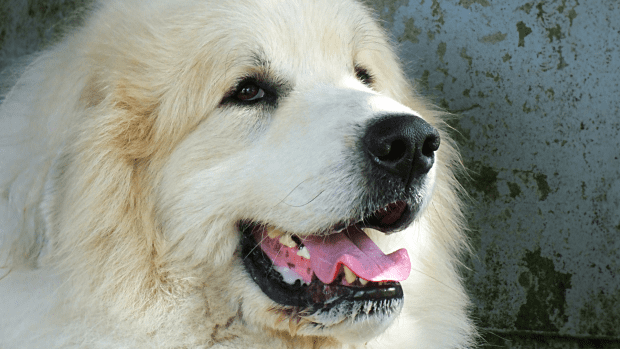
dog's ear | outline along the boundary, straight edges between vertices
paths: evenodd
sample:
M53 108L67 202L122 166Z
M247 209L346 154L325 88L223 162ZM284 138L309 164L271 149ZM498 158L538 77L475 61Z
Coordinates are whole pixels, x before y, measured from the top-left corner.
M145 53L143 58L138 56L141 52L133 52L134 59L125 61L103 57L92 70L98 70L98 74L92 74L87 80L81 96L81 101L90 117L98 120L95 124L99 126L98 136L104 146L109 147L128 160L148 159L162 151L161 156L173 149L180 140L218 105L222 92L226 90L225 83L220 79L213 83L212 75L217 75L216 68L220 68L221 62L212 62L196 53L190 57L177 57L178 53L165 51L154 58ZM174 66L178 69L165 69L161 67ZM124 58L129 54L118 55Z

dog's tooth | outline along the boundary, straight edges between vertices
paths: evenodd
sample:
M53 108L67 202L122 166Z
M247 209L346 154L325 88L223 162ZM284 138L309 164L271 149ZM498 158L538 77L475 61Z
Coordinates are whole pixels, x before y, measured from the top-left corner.
M273 239L278 238L284 234L284 232L273 227L269 227L265 230L267 230L267 234L269 238Z
M360 283L364 286L369 282L369 281L362 278L359 278Z
M310 259L310 255L308 249L303 246L302 245L297 253L297 255L309 260Z
M285 234L280 237L279 241L281 244L290 248L293 248L297 246L297 245L292 239L290 234Z
M357 277L347 266L343 266L343 268L345 275L345 280L350 284L351 284L355 281Z

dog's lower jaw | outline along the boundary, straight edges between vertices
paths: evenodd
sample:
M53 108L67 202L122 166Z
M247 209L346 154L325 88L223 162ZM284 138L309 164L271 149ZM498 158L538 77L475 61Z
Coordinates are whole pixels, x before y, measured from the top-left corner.
M400 310L392 313L373 316L367 316L362 319L353 317L346 319L335 324L328 325L324 320L320 322L313 321L312 317L301 317L296 314L288 314L278 309L271 309L267 317L274 322L267 320L267 327L274 331L273 335L285 341L292 340L295 344L294 348L302 348L302 346L297 346L298 341L301 343L311 338L316 342L332 343L324 347L327 348L348 348L347 345L357 345L366 343L379 336L384 332L396 321L400 314ZM324 348L323 346L310 346L310 348ZM262 326L257 324L259 329Z
M359 348L356 346L366 344L382 334L395 321L397 317L386 320L368 321L361 324L352 325L348 323L334 326L328 330L322 330L320 335L310 328L311 325L299 323L293 319L288 319L282 320L277 328L252 327L252 331L258 337L265 335L274 342L272 348L280 348L281 344L283 348L310 349L330 349Z

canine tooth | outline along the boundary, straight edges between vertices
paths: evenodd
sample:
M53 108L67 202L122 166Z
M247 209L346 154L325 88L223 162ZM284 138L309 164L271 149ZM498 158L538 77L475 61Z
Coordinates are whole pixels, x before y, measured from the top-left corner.
M351 284L355 281L357 277L347 266L343 266L343 269L345 274L345 278L348 283Z
M302 257L306 259L310 259L310 255L308 249L302 246L297 253L297 255Z
M369 281L362 278L359 278L360 282L364 287Z
M285 234L280 237L279 241L281 244L290 248L293 248L297 246L297 245L292 239L290 234Z
M273 227L268 227L267 230L268 237L274 239L279 237L283 235L285 233Z

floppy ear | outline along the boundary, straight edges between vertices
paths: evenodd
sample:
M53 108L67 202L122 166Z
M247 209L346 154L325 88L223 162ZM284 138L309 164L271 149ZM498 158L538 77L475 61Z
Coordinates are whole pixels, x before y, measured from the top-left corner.
M82 49L69 50L87 56L74 59L64 57L55 64L68 64L62 62L81 62L80 71L73 74L51 76L60 79L65 79L64 86L76 90L76 98L66 100L68 113L64 116L71 124L58 157L53 162L49 178L53 192L48 193L44 208L50 235L51 252L50 256L61 269L71 274L72 286L70 295L77 306L82 302L101 304L114 312L127 312L127 309L115 309L116 304L138 305L141 295L134 290L146 290L158 280L156 265L158 238L153 216L152 190L148 176L150 163L157 149L153 133L159 101L157 91L150 88L144 76L144 66L132 65L130 61L121 61L118 49L106 53L105 40L103 44L81 42L78 34L65 45L78 44ZM80 81L68 81L77 77Z

